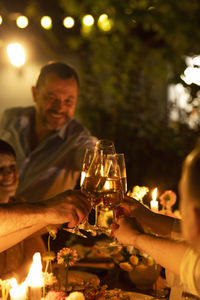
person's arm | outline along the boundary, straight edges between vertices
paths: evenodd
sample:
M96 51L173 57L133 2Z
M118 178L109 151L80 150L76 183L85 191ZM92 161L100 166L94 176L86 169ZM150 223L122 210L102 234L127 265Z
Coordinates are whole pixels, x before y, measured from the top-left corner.
M172 217L152 212L152 211L138 201L128 196L125 196L124 202L121 206L124 210L126 215L130 216L131 217L135 217L140 224L152 232L159 235L167 237L171 237L171 234L173 230L174 224L175 221L176 223L176 228L177 230L181 228L180 224L180 220L176 219Z
M143 251L153 257L157 263L168 269L174 273L180 276L180 268L183 257L188 247L187 243L170 240L166 238L159 237L148 234L143 233L139 228L137 224L134 219L130 218L118 218L118 225L112 226L113 232L115 236L122 244L127 245L131 245Z
M135 244L135 247L143 251L148 254L155 259L156 262L165 268L166 268L170 271L180 276L180 269L183 257L188 247L189 246L185 243L172 240L166 238L158 237L147 234L142 234L137 237Z
M5 250L10 247L37 231L49 224L59 224L68 223L68 227L73 227L78 224L82 222L86 219L88 214L90 210L90 202L85 195L78 191L66 191L48 200L38 203L16 203L0 204L0 252Z

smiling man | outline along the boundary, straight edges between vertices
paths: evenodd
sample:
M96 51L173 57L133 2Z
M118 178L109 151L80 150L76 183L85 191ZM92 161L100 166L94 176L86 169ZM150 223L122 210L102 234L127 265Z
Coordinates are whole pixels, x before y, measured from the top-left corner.
M3 114L0 125L0 138L11 144L16 151L17 161L20 172L20 181L17 192L17 196L21 196L30 202L37 201L51 197L65 190L74 188L80 175L82 160L85 148L92 148L97 139L92 137L89 131L74 118L75 110L79 93L79 79L75 70L68 65L60 62L52 62L42 67L35 86L31 87L35 106L25 107L19 107L8 109Z

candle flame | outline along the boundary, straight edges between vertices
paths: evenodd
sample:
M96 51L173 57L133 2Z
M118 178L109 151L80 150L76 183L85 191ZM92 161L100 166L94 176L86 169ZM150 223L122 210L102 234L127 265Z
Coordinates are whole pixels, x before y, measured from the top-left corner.
M43 282L42 269L41 257L40 253L35 253L33 256L33 262L31 266L27 277L26 280L27 285L31 287L39 287L43 286Z
M152 193L152 200L155 201L156 201L157 195L157 188L155 188Z
M10 281L11 287L10 291L10 295L11 299L25 299L26 297L26 283L24 282L20 285L18 285L17 280L14 278L13 277Z
M17 286L17 280L14 278L13 277L10 281L10 283L12 288L16 288Z

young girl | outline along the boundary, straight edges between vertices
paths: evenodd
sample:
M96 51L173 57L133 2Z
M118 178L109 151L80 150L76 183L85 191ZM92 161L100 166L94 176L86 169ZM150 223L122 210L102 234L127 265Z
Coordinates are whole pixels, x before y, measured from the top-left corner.
M40 252L41 254L46 251L42 238L39 236L33 236L35 237L30 237L25 240L1 253L0 254L0 279L6 279L14 277L20 282L20 281L24 280L28 273L32 260L33 254L36 252ZM16 162L16 157L14 149L7 143L0 139L0 203L19 202L23 202L23 199L15 198L15 194L18 184L19 179L18 170Z

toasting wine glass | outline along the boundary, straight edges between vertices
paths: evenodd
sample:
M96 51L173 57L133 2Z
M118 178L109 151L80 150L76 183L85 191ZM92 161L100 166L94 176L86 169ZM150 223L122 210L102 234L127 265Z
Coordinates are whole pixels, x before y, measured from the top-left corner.
M111 232L109 224L107 224L104 220L107 216L111 217L112 215L112 222L115 221L116 217L116 208L123 200L125 192L126 194L127 188L127 182L126 169L124 155L123 153L116 153L114 156L115 161L115 165L116 165L114 173L113 172L109 172L107 180L104 186L103 202L104 203L99 206L98 210L99 216L98 218L99 222L99 227L104 227L104 233L109 234L109 236ZM120 244L115 238L111 245L114 246L119 246ZM108 158L113 156L109 155L108 154Z
M81 178L81 188L83 192L87 192L89 195L91 200L91 204L95 211L95 222L94 226L92 226L94 230L98 231L98 222L97 220L98 216L97 209L97 205L101 202L102 198L102 194L106 180L108 173L107 175L108 170L107 165L107 156L110 154L115 153L115 149L114 144L111 140L98 140L95 146L94 151L91 156L87 151L86 153L85 160L90 163L83 163L83 172ZM88 166L87 171L84 166Z
M80 186L82 191L85 191L85 188L83 187L83 183L86 177L88 177L88 172L90 165L93 160L94 154L94 149L92 149L86 148L83 161L82 169L80 179ZM84 229L88 231L92 231L92 228L91 230L89 222L87 219L84 224ZM86 184L85 182L84 185Z
M115 209L123 200L124 195L124 191L120 168L120 166L118 162L118 155L116 154L107 155L106 163L107 177L104 185L102 194L103 198L103 200L97 208L98 214L98 227L105 233L110 233L109 223L106 224L105 220L107 216L111 217L115 219Z

